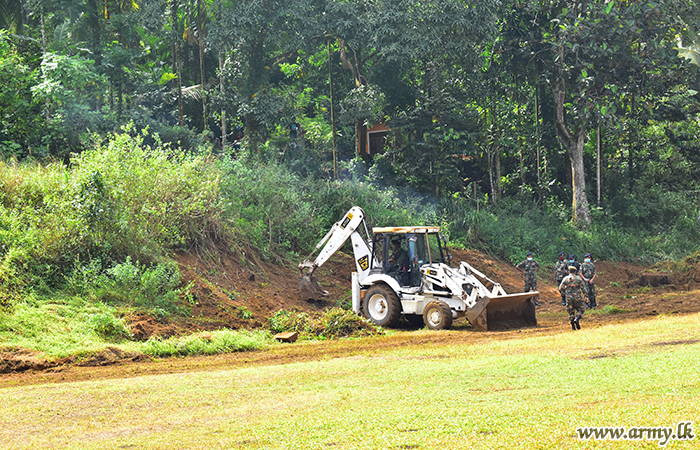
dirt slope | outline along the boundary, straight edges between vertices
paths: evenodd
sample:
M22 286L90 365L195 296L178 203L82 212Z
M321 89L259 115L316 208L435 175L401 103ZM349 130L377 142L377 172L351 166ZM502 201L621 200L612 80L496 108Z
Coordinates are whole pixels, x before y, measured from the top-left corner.
M342 253L335 254L316 274L323 288L330 292L325 301L309 302L299 298L297 286L300 274L296 268L246 260L245 255L222 251L214 256L202 257L187 253L177 255L176 259L181 268L185 282L191 284L192 317L163 321L146 315L129 317L131 327L137 339L147 339L152 336L164 337L224 327L236 329L266 327L268 317L281 309L314 312L350 301L350 273L355 269L352 257ZM130 374L187 370L191 367L248 363L275 363L360 351L380 350L388 346L417 344L409 331L404 335L363 343L353 350L346 346L335 352L336 343L321 343L309 352L300 352L293 346L268 352L220 356L213 358L191 358L145 363L149 358L111 348L77 364L74 357L58 361L46 361L23 349L0 352L0 380L0 384L15 384L124 376ZM679 275L653 273L645 267L633 264L596 261L598 310L586 312L582 326L593 327L612 322L631 322L649 316L661 314L679 314L700 312L700 286L695 280L700 278L700 264ZM554 262L539 260L541 267L538 283L541 306L537 308L538 327L521 331L525 333L558 333L567 331L568 325L552 273ZM492 279L501 283L507 293L521 292L523 285L522 274L509 264L473 250L454 250L454 261L466 261ZM517 338L521 330L482 333L475 330L463 318L454 324L455 332L428 334L430 343L461 341L465 332L473 339L504 339ZM615 306L615 314L606 313L606 307ZM418 344L427 340L424 335ZM646 284L669 283L656 286Z
M192 283L192 317L163 323L146 316L130 318L132 328L139 340L154 336L169 336L201 330L211 330L223 327L238 329L267 326L267 318L281 309L308 311L318 311L350 301L350 273L355 270L353 258L341 252L337 253L315 274L323 288L330 292L325 301L311 302L300 299L298 293L299 270L293 266L281 266L257 261L253 263L243 255L222 251L216 255L204 258L188 253L176 255L186 283ZM589 314L587 319L590 323L626 320L658 314L699 312L700 306L696 289L700 289L695 275L700 273L700 263L690 271L675 277L664 274L653 274L645 267L629 263L596 261L598 310L610 304L623 311L613 314ZM466 261L492 279L501 283L507 293L521 292L523 288L523 275L512 266L475 250L453 250L454 261ZM540 306L537 311L540 324L548 323L548 317L563 312L553 273L554 261L539 260L541 267L538 284ZM668 282L658 286L645 286L658 282Z

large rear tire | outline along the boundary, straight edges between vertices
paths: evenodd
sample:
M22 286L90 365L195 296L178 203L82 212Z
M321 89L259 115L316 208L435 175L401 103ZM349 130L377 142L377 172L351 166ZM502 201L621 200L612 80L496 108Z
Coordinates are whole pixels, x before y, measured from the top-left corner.
M364 314L370 321L379 326L394 327L399 322L401 311L401 304L395 292L389 287L382 285L377 285L368 290L365 296L364 309Z
M423 320L425 325L429 328L435 330L448 329L452 326L453 318L451 309L444 301L438 300L430 302L425 308L423 314Z

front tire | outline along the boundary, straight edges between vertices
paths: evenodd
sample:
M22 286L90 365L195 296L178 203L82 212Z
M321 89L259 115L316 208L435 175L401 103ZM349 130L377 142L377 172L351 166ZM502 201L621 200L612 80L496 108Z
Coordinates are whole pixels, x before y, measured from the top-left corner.
M451 308L443 301L438 300L432 301L425 307L423 314L423 320L425 325L430 329L437 330L444 329L448 329L452 326L453 318Z
M375 286L368 290L365 296L364 309L364 315L373 323L379 326L394 327L399 322L401 311L401 304L395 292L387 286L380 285Z

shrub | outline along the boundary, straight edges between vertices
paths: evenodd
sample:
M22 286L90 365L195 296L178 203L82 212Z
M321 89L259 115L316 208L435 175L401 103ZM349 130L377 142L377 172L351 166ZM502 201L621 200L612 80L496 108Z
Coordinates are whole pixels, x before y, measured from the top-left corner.
M209 333L200 333L187 336L164 339L154 338L147 341L142 345L141 349L145 354L156 357L204 355L254 350L263 348L271 344L273 338L267 330L243 330L237 331L224 329Z
M326 338L336 338L352 336L364 336L376 334L383 332L381 328L371 323L365 319L350 311L339 308L332 308L325 312L320 319L319 332L319 336Z
M188 309L181 305L180 296L187 295L188 286L182 286L179 270L174 263L164 262L148 265L133 262L128 255L124 262L115 264L110 267L103 267L101 259L92 259L82 266L77 260L73 271L66 277L65 288L68 292L74 295L82 295L97 301L120 306L130 306L154 311L160 314L188 314Z
M279 310L270 317L268 318L269 328L272 333L291 332L297 332L301 334L310 332L314 328L311 317L307 313L295 311Z
M126 339L130 339L133 335L125 322L123 318L116 318L113 314L106 312L100 312L91 315L88 320L89 326L100 336L108 341L120 341Z
M269 325L271 333L290 332L297 332L304 338L314 338L333 339L352 336L365 336L384 332L383 330L350 311L335 307L326 311L319 316L315 318L306 313L281 310L269 318Z

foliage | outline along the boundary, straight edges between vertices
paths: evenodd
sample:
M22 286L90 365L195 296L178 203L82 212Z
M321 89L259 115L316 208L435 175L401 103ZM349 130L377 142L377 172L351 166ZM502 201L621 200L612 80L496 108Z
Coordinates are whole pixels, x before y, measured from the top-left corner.
M265 330L234 330L223 329L209 333L199 333L186 336L163 339L150 339L141 346L143 353L151 356L160 357L205 355L256 350L268 347L272 342L272 336Z
M315 226L314 217L307 202L303 201L302 194L298 189L299 179L282 166L273 164L263 165L254 161L234 160L224 159L219 167L222 172L221 196L223 203L223 213L231 225L234 233L240 236L239 245L243 242L260 251L261 256L268 258L278 258L288 252L298 252L307 249L310 242L315 239L314 234Z
M383 330L365 319L348 310L335 307L327 310L315 317L303 312L290 311L282 309L278 311L268 319L269 323L269 328L272 333L291 332L298 332L303 339L335 339L345 337L354 337L381 334Z
M519 201L509 199L496 205L476 207L464 198L455 197L441 202L438 215L453 241L460 245L475 247L515 263L521 261L527 251L532 251L541 261L554 260L559 253L574 254L580 259L584 253L592 253L595 259L619 261L633 261L649 265L659 260L677 258L698 247L695 220L677 224L666 222L666 230L662 235L646 230L643 226L623 228L616 227L614 221L607 222L602 216L600 222L587 230L576 229L567 219L566 214L559 215L566 207L551 201L546 211L522 197Z
M93 259L83 265L78 264L66 278L64 288L68 293L95 301L122 307L129 306L151 311L157 315L185 314L189 311L181 303L180 298L188 296L188 287L182 285L178 268L174 263L159 263L149 267L132 261L129 255L124 262L108 267L101 267L101 260Z
M34 294L16 298L10 305L0 309L0 338L5 344L33 350L57 357L62 357L102 349L107 344L124 343L132 338L131 331L114 307L98 302L87 301L77 296L72 296L45 298Z
M40 108L33 100L31 91L38 81L37 71L32 69L22 56L11 50L7 30L0 29L0 112L0 158L7 159L16 155L23 157L29 153L28 149L23 149L23 144L29 140L36 145L36 141L33 137L43 124Z

